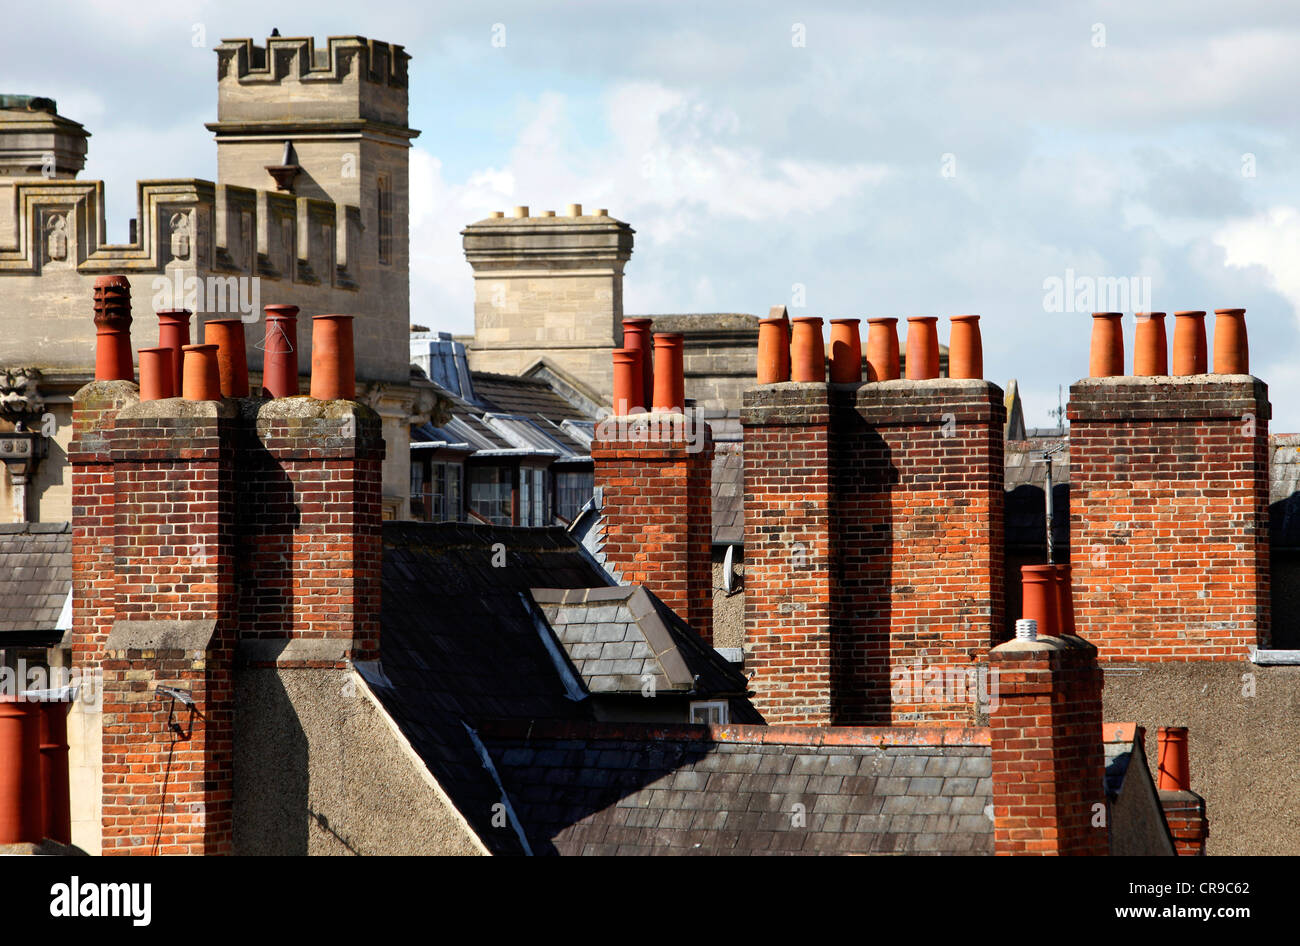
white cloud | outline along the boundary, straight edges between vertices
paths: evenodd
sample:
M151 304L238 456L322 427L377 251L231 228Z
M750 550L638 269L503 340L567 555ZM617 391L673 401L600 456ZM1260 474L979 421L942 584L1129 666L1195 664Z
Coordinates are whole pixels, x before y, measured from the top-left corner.
M1275 289L1291 304L1293 316L1300 319L1300 210L1290 206L1279 206L1249 218L1230 222L1215 233L1213 241L1225 250L1225 265L1240 268L1261 266Z

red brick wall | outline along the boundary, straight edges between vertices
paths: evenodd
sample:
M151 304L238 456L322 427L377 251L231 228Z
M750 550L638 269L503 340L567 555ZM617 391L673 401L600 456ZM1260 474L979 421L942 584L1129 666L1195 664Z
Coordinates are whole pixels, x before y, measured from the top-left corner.
M129 381L92 382L78 391L74 399L73 420L74 430L68 453L72 479L72 576L74 602L72 644L73 660L78 666L97 663L114 618L116 603L114 565L114 476L109 450L113 420L121 406L138 400L136 386Z
M834 527L842 565L835 606L837 720L843 724L969 723L975 720L974 669L1002 635L1004 599L1004 537L1003 394L999 387L983 381L943 380L862 385L837 414L833 445Z
M233 726L232 658L235 606L231 432L233 410L208 403L171 402L165 409L154 404L130 406L117 415L111 437L114 472L114 564L116 609L103 660L103 853L108 854L228 854L232 839ZM156 692L158 684L191 692L197 712ZM163 622L191 622L212 628L186 640L180 627Z
M751 684L755 705L769 724L829 725L838 722L832 700L832 597L834 590L835 538L831 523L830 470L830 389L823 383L789 383L746 391L744 404L745 600L746 668L756 672Z
M1209 833L1209 827L1204 798L1190 791L1160 791L1158 795L1178 856L1204 856Z
M1001 389L985 382L936 380L862 385L856 388L809 384L767 386L747 392L744 405L746 520L746 632L758 706L769 722L851 725L904 723L969 724L977 718L977 668L1000 633L1003 617L1003 410Z
M712 444L707 426L700 422L699 441L692 446L688 429L659 422L652 437L638 439L637 424L652 424L675 415L651 414L627 428L610 421L598 426L592 446L596 487L601 490L605 564L627 583L645 584L707 641L712 641L711 476Z
M1031 645L1013 640L990 652L990 667L997 672L997 699L989 715L992 747L996 855L1107 855L1109 850L1103 781L1105 763L1102 739L1102 679L1094 647L1078 639L1044 638Z
M379 643L379 595L382 551L381 472L383 445L377 416L368 411L330 416L300 416L303 402L270 401L261 406L255 426L246 431L239 450L237 523L241 596L240 627L242 638L336 641L342 645L337 660L278 659L278 666L344 666L346 659L377 659Z
M1228 381L1209 376L1169 381L1134 378L1084 380L1071 388L1071 556L1077 592L1076 617L1080 634L1097 644L1103 661L1240 660L1250 645L1267 646L1269 638L1268 467L1268 405L1266 385L1259 381Z
M382 443L377 414L359 406L294 399L266 402L135 402L134 385L95 383L77 394L73 449L74 517L74 648L80 669L103 671L103 848L105 854L223 854L232 850L233 673L239 639L266 637L329 644L322 650L299 650L296 659L271 663L334 667L378 655L381 553L380 514ZM191 693L194 711L156 691L159 684Z

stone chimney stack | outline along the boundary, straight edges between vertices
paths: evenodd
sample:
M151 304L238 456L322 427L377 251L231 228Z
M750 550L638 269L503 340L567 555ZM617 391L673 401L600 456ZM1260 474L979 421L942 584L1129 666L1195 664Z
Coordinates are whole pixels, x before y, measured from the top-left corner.
M543 359L588 389L589 393L607 401L612 395L612 368L609 351L623 346L623 269L632 252L634 230L627 224L611 217L601 208L584 214L580 205L569 206L577 215L530 215L528 207L517 207L512 216L494 215L467 226L463 231L465 256L472 267L475 284L475 337L468 353L472 369L520 375Z

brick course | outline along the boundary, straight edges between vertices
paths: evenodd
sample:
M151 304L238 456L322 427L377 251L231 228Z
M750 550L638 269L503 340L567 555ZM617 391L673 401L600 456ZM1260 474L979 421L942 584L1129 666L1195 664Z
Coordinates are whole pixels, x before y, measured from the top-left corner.
M164 401L138 403L133 383L99 381L77 392L72 457L74 492L74 660L83 670L103 670L103 853L224 854L232 845L233 727L233 672L239 644L268 638L305 645L281 658L278 649L258 651L250 662L303 667L341 667L378 654L382 439L377 414L351 402L321 402L306 398L212 402ZM159 684L191 693L194 710L156 691Z
M1096 643L1103 661L1238 660L1251 645L1269 645L1268 458L1269 403L1264 383L1244 376L1201 376L1186 379L1089 379L1072 385L1069 412L1071 424L1071 554L1077 590L1076 617L1080 633Z
M935 380L922 382L900 381L849 386L785 383L753 389L745 396L746 632L759 708L772 723L867 725L899 723L970 724L977 710L972 692L925 692L919 681L936 672L951 682L971 676L999 635L1003 620L1003 407L1001 390L985 381Z
M1104 750L1099 736L1102 726L1102 679L1094 647L1079 638L1046 638L1028 642L1013 640L994 649L988 657L998 676L997 701L989 716L992 748L996 855L1105 855L1109 853L1104 790Z
M698 442L692 445L682 415L658 413L625 417L626 425L611 420L598 426L591 448L597 489L601 490L605 564L626 583L644 584L709 643L712 639L711 476L713 448L708 426L700 421L696 434Z

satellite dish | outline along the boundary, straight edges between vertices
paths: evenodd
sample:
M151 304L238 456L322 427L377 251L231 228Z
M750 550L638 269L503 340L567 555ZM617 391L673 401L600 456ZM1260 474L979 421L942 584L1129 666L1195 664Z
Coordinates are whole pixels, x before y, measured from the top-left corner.
M728 595L733 594L735 589L734 561L735 545L728 545L724 557L723 569L724 589Z

